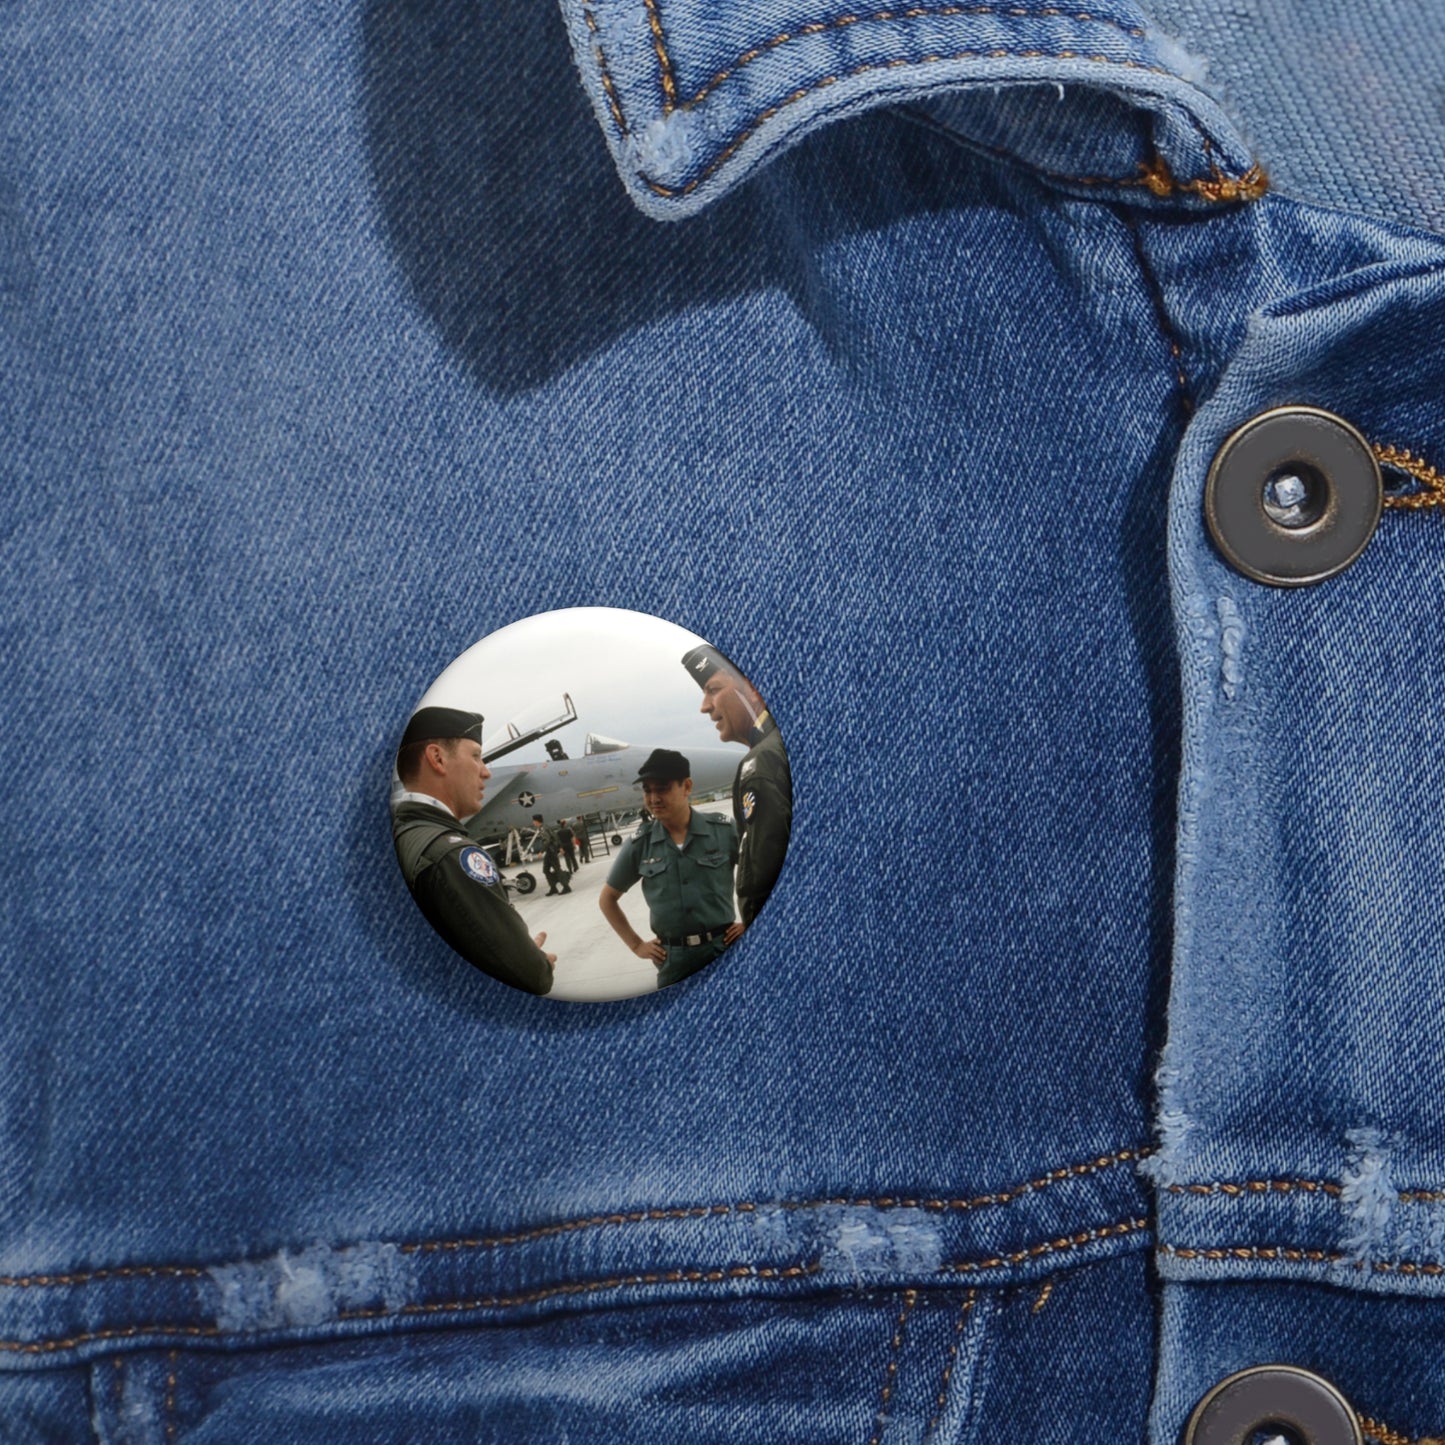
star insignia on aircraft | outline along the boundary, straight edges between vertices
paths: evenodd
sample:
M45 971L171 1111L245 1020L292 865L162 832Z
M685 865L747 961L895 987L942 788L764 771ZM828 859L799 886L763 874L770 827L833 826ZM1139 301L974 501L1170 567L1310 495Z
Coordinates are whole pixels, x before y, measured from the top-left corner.
M535 795L529 792L524 792L519 794L516 800L519 806L530 807L534 805L536 801Z

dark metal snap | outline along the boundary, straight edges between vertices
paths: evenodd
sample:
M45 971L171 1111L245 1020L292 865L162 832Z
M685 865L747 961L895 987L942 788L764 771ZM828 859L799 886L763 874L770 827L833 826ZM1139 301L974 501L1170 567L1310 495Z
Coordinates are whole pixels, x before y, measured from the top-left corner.
M1382 508L1383 486L1379 467L1367 442L1355 428L1334 414L1313 407L1287 406L1260 413L1234 432L1215 455L1205 486L1205 513L1211 535L1227 562L1251 579L1276 586L1300 586L1319 582L1344 570L1358 558L1374 534Z
M1362 1432L1354 1411L1335 1387L1307 1370L1287 1365L1266 1365L1243 1370L1219 1382L1197 1404L1186 1426L1182 1445L1246 1445L1260 1433L1270 1431L1281 1434L1294 1445L1363 1445Z

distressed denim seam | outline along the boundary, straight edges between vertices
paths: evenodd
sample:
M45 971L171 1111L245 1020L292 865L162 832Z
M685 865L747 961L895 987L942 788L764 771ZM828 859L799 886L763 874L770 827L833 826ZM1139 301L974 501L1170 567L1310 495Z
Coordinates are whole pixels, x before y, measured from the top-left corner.
M682 1284L717 1283L746 1279L791 1280L821 1274L824 1262L817 1259L804 1263L785 1265L738 1265L709 1269L687 1268L614 1276L602 1279L564 1282L521 1293L338 1311L334 1318L338 1323L515 1308L563 1297L594 1294L616 1289ZM175 1325L159 1322L83 1332L60 1339L32 1341L0 1340L0 1352L33 1355L56 1352L96 1341L151 1335L190 1338L247 1338L249 1332L223 1329L216 1325ZM934 1276L971 1273L1024 1262L1052 1253L1065 1252L1151 1228L1149 1219L1135 1218L1041 1243L1007 1255L942 1263Z
M897 1196L865 1197L836 1197L806 1201L754 1201L700 1206L652 1209L585 1217L500 1236L411 1242L396 1246L403 1253L498 1249L556 1235L607 1226L612 1227L674 1219L693 1219L752 1212L768 1206L795 1211L843 1207L886 1209L920 1209L934 1212L963 1211L1008 1205L1025 1196L1071 1178L1082 1177L1125 1163L1148 1158L1153 1149L1127 1149L1057 1168L1020 1185L966 1199L922 1199ZM210 1274L210 1268L186 1265L139 1265L60 1274L0 1276L0 1287L33 1288L72 1286L115 1278L138 1277L198 1277Z

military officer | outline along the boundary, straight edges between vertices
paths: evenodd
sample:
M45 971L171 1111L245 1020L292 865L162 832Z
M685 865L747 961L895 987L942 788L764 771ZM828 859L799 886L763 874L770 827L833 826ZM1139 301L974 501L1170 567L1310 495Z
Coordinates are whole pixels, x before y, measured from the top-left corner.
M392 807L393 839L406 883L427 919L451 947L479 969L504 982L538 995L548 993L553 983L555 955L544 952L545 932L533 939L509 900L499 871L489 855L462 829L462 819L479 812L490 771L481 757L481 715L450 708L428 707L418 710L409 721L397 753L397 772L404 789Z
M744 926L750 926L770 894L783 864L791 830L792 800L790 765L778 730L757 690L727 659L705 643L685 654L681 662L704 691L700 710L712 719L723 742L743 742L749 749L738 767L733 786L734 815L741 833L737 881L738 904Z
M558 839L553 830L547 827L542 814L533 814L532 819L534 830L531 846L533 850L541 852L543 871L548 883L548 895L570 892L570 876L561 865Z
M659 988L693 974L720 955L743 931L733 914L733 871L739 855L734 823L722 815L700 813L691 807L692 781L688 759L674 750L656 749L647 758L638 773L651 819L622 847L609 872L599 901L602 912L629 950L657 966ZM644 941L630 925L619 903L621 895L640 880L654 937Z

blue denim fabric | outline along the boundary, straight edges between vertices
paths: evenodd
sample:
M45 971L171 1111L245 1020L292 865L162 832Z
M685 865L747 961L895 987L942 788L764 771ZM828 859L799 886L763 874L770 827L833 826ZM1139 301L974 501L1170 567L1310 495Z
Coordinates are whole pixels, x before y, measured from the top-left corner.
M244 15L171 3L19 4L0 15L0 366L4 403L4 809L13 837L0 938L0 1440L719 1440L1174 1440L1194 1399L1227 1369L1279 1357L1331 1374L1368 1418L1411 1436L1445 1427L1435 1299L1445 1285L1440 776L1439 516L1394 508L1353 570L1317 588L1275 593L1226 569L1201 525L1202 480L1219 441L1262 407L1293 400L1340 411L1373 442L1445 467L1438 363L1445 243L1429 233L1276 195L1189 58L1129 5L1080 17L952 5L903 19L666 1L504 14L450 0ZM421 687L479 635L533 612L583 603L645 609L712 639L756 680L788 739L797 804L787 872L757 926L712 969L661 994L599 1006L525 998L461 965L413 910L391 858L386 787L398 730Z

